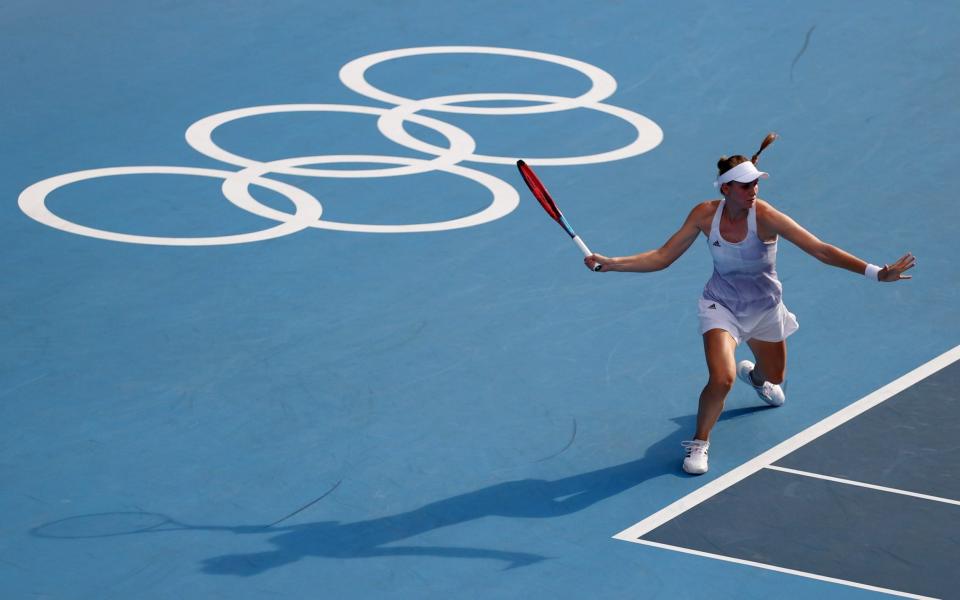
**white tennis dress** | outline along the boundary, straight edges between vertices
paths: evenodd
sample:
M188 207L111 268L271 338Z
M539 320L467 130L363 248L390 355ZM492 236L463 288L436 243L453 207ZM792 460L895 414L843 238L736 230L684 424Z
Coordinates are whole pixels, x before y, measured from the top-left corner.
M726 199L721 199L715 212L707 242L714 262L714 271L704 288L698 309L701 335L712 329L728 330L738 344L745 340L780 341L795 332L799 326L795 316L787 310L782 301L782 286L777 277L776 268L777 240L765 242L757 236L756 207L750 207L747 218L748 232L741 242L731 243L721 236L719 226Z

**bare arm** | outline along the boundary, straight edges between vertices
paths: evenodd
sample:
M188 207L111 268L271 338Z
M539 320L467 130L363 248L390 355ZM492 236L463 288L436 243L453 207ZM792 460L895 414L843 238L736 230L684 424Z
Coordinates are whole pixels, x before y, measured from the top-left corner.
M868 263L840 248L824 242L801 226L788 216L767 204L764 214L764 224L773 232L783 237L808 254L828 265L845 269L855 273L863 275ZM878 276L880 281L896 281L900 279L910 279L910 276L902 276L901 273L913 267L916 262L912 254L908 253L891 265L884 265Z
M600 272L612 271L635 272L651 272L664 269L670 265L689 248L701 232L698 223L703 217L706 203L702 203L693 209L679 230L670 237L662 247L630 256L612 258L596 254L586 258L584 263L592 270L595 264L600 264Z

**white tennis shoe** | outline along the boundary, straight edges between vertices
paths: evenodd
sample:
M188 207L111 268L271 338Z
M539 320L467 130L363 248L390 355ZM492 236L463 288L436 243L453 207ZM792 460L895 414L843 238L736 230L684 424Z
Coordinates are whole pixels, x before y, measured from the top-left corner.
M780 385L773 384L769 382L764 382L762 386L757 386L752 382L751 373L756 365L748 360L743 360L738 364L737 373L738 378L751 386L760 398L765 402L771 406L778 407L783 405L785 401L785 395Z
M690 441L682 441L681 444L686 451L686 455L683 464L683 470L690 474L698 475L707 472L708 468L708 454L709 442L701 440L694 440Z

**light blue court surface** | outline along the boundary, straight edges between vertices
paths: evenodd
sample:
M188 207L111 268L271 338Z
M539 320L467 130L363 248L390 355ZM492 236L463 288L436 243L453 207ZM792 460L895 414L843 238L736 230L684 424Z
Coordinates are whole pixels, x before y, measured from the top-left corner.
M949 2L802 3L476 2L52 2L12 0L0 18L2 261L0 395L0 595L4 598L870 598L886 592L614 539L621 532L960 344L960 275L956 247L960 4ZM529 159L589 246L606 255L630 254L662 245L696 203L710 198L719 156L752 153L769 130L782 136L763 156L763 196L824 240L880 265L910 250L919 258L913 281L883 286L823 265L782 240L778 271L801 328L790 340L788 402L771 411L738 383L712 436L710 473L696 479L682 474L680 441L691 438L705 370L695 304L712 266L701 240L666 272L645 275L595 274L523 187L513 161ZM937 388L936 401L895 404L916 431L902 453L890 448L908 438L881 425L858 438L853 471L823 446L811 446L798 469L853 480L895 466L921 461L928 476L895 479L922 494L952 494L933 463L958 464L956 446L941 424L955 422L959 392ZM751 495L731 487L761 522L788 497L773 482ZM856 515L879 530L912 530L909 514ZM824 549L849 547L843 531L819 523L815 537ZM701 540L721 532L708 517L684 532ZM941 502L943 527L957 527L960 508ZM778 546L761 526L755 547ZM404 49L452 47L460 50L383 54ZM923 581L914 590L941 590L945 581Z

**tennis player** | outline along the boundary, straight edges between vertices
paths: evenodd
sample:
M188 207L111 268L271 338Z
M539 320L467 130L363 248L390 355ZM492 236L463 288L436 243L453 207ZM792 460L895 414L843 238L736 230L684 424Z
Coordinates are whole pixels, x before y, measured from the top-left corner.
M911 278L903 273L915 265L915 258L909 252L892 264L881 267L866 262L837 247L822 241L758 196L758 181L769 176L756 168L760 153L777 137L770 133L752 159L739 155L720 158L715 184L723 198L702 202L693 208L681 228L660 248L631 256L612 258L597 254L585 258L585 265L592 270L599 264L600 271L651 272L667 268L688 249L701 233L705 236L714 264L714 271L700 297L698 313L709 377L700 395L694 440L681 442L685 452L683 470L694 475L707 472L710 433L722 412L725 399L737 377L750 385L764 402L772 406L781 406L785 400L783 387L786 369L786 338L798 329L797 319L782 303L782 287L776 272L777 242L781 236L824 263L860 274L873 281L892 282ZM735 349L744 340L750 347L756 362L735 360Z

